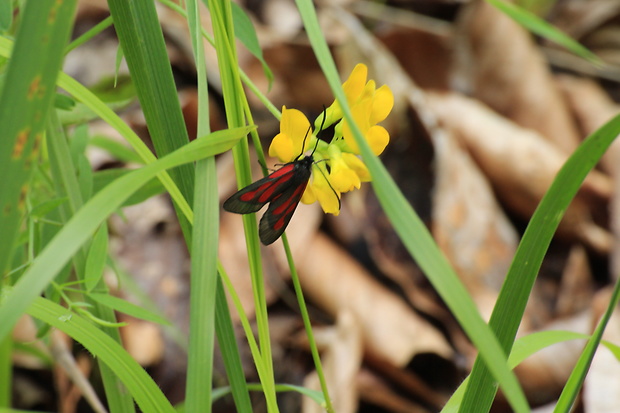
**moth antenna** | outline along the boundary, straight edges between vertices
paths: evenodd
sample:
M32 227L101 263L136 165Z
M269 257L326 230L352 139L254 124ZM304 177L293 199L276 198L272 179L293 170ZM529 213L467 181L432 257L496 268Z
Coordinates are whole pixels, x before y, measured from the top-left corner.
M310 125L307 130L302 143L302 152L294 159L297 160L302 157L304 153L305 143L309 133L311 131L312 127L312 125Z
M320 140L318 136L319 133L323 131L323 127L325 123L326 117L326 109L325 105L322 105L323 109L323 118L320 126L318 131L317 132L317 140L314 148L310 156L312 156L316 150L318 146L318 144Z

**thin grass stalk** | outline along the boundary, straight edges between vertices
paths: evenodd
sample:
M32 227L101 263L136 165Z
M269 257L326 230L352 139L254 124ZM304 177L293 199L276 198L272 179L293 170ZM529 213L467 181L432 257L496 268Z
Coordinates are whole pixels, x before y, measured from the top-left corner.
M229 2L218 0L209 0L209 6L212 17L217 56L221 75L226 115L229 126L245 124L243 99L244 93L238 72L238 62L236 54L234 31ZM260 347L260 357L254 359L262 383L268 410L273 413L278 411L272 360L266 301L255 215L247 214L243 218L251 277L256 313L256 317ZM241 187L250 184L251 178L247 140L242 142L233 149L233 154L238 181Z
M190 302L190 325L188 363L185 407L188 412L210 412L212 408L212 388L216 293L217 278L219 221L219 208L215 159L211 157L196 163L193 240L191 255ZM196 0L187 0L187 18L191 36L198 82L198 112L197 139L202 139L210 132L207 79L202 38L200 30L201 24L199 4Z

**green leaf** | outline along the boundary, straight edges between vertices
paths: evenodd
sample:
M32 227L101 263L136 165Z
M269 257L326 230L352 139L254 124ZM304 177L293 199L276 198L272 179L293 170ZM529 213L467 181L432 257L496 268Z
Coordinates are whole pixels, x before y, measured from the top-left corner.
M89 144L107 151L107 152L120 161L127 162L131 162L139 164L143 164L144 162L136 152L125 144L113 139L101 136L95 136L90 139Z
M603 339L602 344L610 350L613 354L616 359L620 362L620 346L605 340L604 341Z
M234 2L231 2L231 8L235 35L250 52L261 62L264 73L268 80L269 89L271 89L274 77L272 72L265 60L253 25L250 19L242 8Z
M47 214L56 209L61 205L69 200L65 197L62 198L58 198L45 201L35 206L30 213L31 217L35 219L40 219L46 216Z
M76 104L75 100L68 96L62 94L56 93L56 94L54 98L54 107L61 110L68 111L74 108Z
M135 192L122 203L121 207L133 205L143 202L153 196L164 192L164 188L159 179L153 178ZM96 193L117 179L131 172L131 170L127 169L115 168L117 169L108 169L100 171L94 173L93 188L93 192Z
M0 32L4 32L8 30L11 25L12 21L13 14L12 5L12 0L0 0Z
M89 249L86 261L84 281L85 281L86 290L90 292L97 286L102 277L108 254L108 232L107 225L101 225L97 231L96 231Z
M510 368L514 368L528 357L545 348L558 343L571 340L584 339L588 339L590 336L586 334L562 330L547 330L529 334L516 340L512 349L509 359Z
M0 255L0 274L8 268L13 248L24 213L24 201L31 169L39 149L44 128L57 90L55 84L60 70L63 57L63 49L71 32L76 0L68 0L60 2L26 2L20 10L20 23L4 79L0 100L0 176L5 177L0 188ZM4 23L8 22L5 14ZM2 5L6 11L7 4Z
M90 293L89 297L95 301L116 311L132 316L132 317L152 322L163 325L171 325L171 323L166 319L148 310L115 296L108 294L94 293Z

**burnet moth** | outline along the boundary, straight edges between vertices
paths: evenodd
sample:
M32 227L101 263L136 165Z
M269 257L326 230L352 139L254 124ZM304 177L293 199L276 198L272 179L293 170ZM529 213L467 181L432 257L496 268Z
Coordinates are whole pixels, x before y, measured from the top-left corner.
M285 164L267 176L243 188L234 194L224 202L223 207L226 211L241 214L253 213L259 211L265 204L269 203L268 209L260 220L259 229L259 235L261 242L265 245L272 244L282 235L299 203L310 179L312 166L314 162L313 155L318 145L318 137L317 144L310 155L301 154L293 161ZM301 148L305 147L305 141L311 129L308 129Z

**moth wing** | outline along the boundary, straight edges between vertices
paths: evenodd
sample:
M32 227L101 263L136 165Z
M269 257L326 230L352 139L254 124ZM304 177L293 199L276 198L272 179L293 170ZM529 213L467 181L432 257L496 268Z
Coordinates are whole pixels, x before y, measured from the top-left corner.
M260 221L259 228L259 234L261 241L264 245L268 245L276 241L282 235L291 219L300 201L308 183L310 171L302 176L295 177L295 185L290 186L273 200L271 201L267 210Z
M269 175L243 188L231 196L224 202L223 207L226 211L241 214L246 214L256 212L262 208L266 203L271 202L290 187L294 182L294 165L290 163L283 166Z

